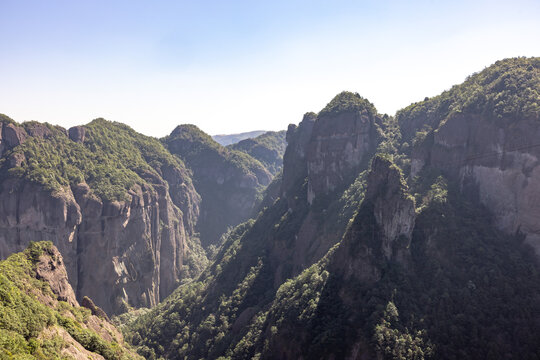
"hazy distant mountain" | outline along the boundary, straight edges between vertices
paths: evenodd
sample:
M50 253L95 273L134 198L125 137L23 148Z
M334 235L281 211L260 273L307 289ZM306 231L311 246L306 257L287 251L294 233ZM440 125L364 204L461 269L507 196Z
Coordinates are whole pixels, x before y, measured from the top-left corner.
M286 147L285 130L277 132L270 131L256 137L243 140L237 143L228 146L228 148L244 152L248 154L259 161L274 175L280 172L283 164L283 157Z
M225 134L213 135L212 138L217 142L223 146L234 144L246 139L254 138L266 132L265 130L257 130L255 131L246 132L235 134Z

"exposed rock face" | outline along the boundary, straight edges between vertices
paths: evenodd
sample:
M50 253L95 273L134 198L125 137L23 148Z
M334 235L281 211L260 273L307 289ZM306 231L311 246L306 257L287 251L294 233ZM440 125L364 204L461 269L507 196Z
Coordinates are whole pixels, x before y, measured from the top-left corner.
M387 260L398 259L402 262L405 260L406 252L411 240L414 226L415 212L414 200L407 193L407 187L402 177L399 169L388 160L376 155L373 161L371 170L368 177L367 193L365 199L373 203L373 213L375 217L376 223L381 232L382 240L381 248L383 256ZM403 239L403 244L395 248L395 243L398 239Z
M299 273L307 266L319 260L342 237L346 224L336 224L338 216L328 221L327 207L338 202L342 192L331 193L338 190L344 191L354 180L362 170L367 168L369 159L373 154L380 141L379 129L381 120L372 104L357 94L344 92L335 97L319 115L307 112L298 127L290 124L287 134L287 149L285 153L281 193L288 206L287 218L294 218L297 225L293 247L281 239L277 239L273 244L272 252L276 262L275 286L279 285L286 278ZM321 197L329 195L320 206L312 206L316 197ZM289 263L290 272L285 271L285 258Z
M443 170L461 182L463 190L472 194L478 194L480 201L492 210L501 229L511 233L520 231L527 235L527 239L540 254L540 149L537 142L540 137L540 119L516 119L511 121L478 115L457 114L450 117L420 145L413 152L413 177L425 166L431 166Z
M76 288L79 300L85 295L92 298L109 313L123 311L122 300L133 306L151 307L172 292L177 285L186 251L185 239L187 235L182 220L182 214L172 201L168 194L166 185L154 186L155 191L145 187L135 187L129 194L130 200L121 202L105 202L91 194L87 184L81 184L65 194L53 195L32 183L9 180L3 183L0 197L3 201L0 205L0 257L4 258L11 253L24 249L30 241L51 240L64 254L71 284Z
M48 282L53 293L57 296L57 300L63 301L67 302L73 306L78 306L75 294L70 284L69 284L67 272L64 265L62 256L56 247L52 247L39 257L39 258L36 264L36 270L37 278Z
M415 212L414 201L407 193L407 187L398 168L387 159L377 156L373 159L371 171L368 176L368 186L365 199L352 225L344 236L341 246L337 249L333 265L347 279L352 277L361 282L373 282L379 280L381 275L381 264L390 261L395 261L406 267L408 266L410 255L409 247L415 222Z
M366 109L353 109L336 114L332 113L320 115L314 125L312 134L307 153L308 181L308 202L312 203L316 197L334 190L358 170L360 164L367 161L366 155L375 150L378 136L375 124L376 117Z
M76 291L77 299L89 296L100 307L110 314L122 312L127 304L137 307L152 307L171 293L178 285L187 251L186 238L192 234L198 211L199 197L183 171L172 166L164 165L159 176L153 173L143 174L148 185L133 185L122 201L104 200L95 195L85 182L52 192L33 182L15 177L5 177L0 185L0 258L6 258L9 254L23 250L30 241L52 241L62 253L70 283ZM2 140L12 148L28 137L24 129L12 124L3 124ZM18 167L25 159L22 153L13 153L10 159L10 167ZM46 137L48 133L36 125L32 127L34 135ZM84 138L84 129L77 132Z
M22 143L26 139L27 135L26 131L22 128L8 122L0 122L0 156L2 156L5 151L14 147Z
M312 113L306 113L298 126L293 124L289 125L286 136L287 148L284 155L283 164L284 169L283 173L281 191L282 196L288 199L289 203L292 199L287 198L287 193L291 191L296 183L303 180L307 175L307 164L305 159L307 154L308 146L316 119L316 114Z
M82 126L76 126L74 127L73 127L68 130L69 136L69 137L72 141L80 143L84 143L86 133L86 129Z

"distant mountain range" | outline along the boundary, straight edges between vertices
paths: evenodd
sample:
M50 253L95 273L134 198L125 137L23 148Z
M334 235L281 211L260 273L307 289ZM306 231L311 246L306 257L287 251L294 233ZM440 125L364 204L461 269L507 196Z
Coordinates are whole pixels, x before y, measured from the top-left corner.
M245 132L234 134L223 134L213 135L212 138L217 142L223 146L234 144L246 139L254 138L268 131L264 130L254 130L256 131Z

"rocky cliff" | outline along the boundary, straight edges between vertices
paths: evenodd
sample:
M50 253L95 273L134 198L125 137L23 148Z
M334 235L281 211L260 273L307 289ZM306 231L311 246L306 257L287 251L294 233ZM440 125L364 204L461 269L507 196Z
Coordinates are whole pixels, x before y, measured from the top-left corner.
M403 134L413 143L411 173L413 177L421 174L422 169L439 169L461 183L462 190L472 196L476 196L494 213L498 227L509 233L521 232L526 234L528 242L540 253L540 202L538 197L540 193L540 148L539 144L540 128L540 60L536 58L517 58L498 62L483 71L468 78L465 82L438 96L412 105L397 114Z
M374 282L379 280L385 263L390 262L395 262L406 268L410 261L410 244L415 222L415 205L399 169L388 159L377 155L373 160L367 180L366 194L358 213L343 238L341 245L334 255L333 266L346 279L354 278L361 282Z
M153 306L175 289L181 278L187 275L184 265L192 248L188 246L198 212L199 197L182 163L168 154L158 141L138 134L126 126L101 120L97 120L87 125L66 131L46 124L28 123L20 125L3 121L1 141L3 148L1 168L0 209L0 257L4 258L11 253L24 249L30 241L52 240L64 256L69 277L79 300L88 295L108 313L117 313L125 310L126 306L145 307Z
M341 185L350 181L358 172L359 167L362 163L366 165L380 141L381 135L378 131L382 121L373 105L368 101L357 94L346 92L341 92L318 115L317 120L314 125L307 152L308 182L308 202L312 203L315 198L332 191Z

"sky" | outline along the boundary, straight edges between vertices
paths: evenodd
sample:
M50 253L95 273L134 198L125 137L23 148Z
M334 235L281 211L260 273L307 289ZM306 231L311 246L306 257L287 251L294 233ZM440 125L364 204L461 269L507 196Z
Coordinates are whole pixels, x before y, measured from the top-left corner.
M142 133L158 137L167 135L179 124L192 123L211 135L256 130L281 130L291 123L298 123L307 111L318 112L338 93L344 90L357 92L372 102L380 112L391 115L409 104L438 94L500 59L518 56L540 56L540 0L488 1L385 1L306 0L234 1L47 0L0 0L0 111L19 122L35 120L68 127L87 123L98 117L125 123Z

